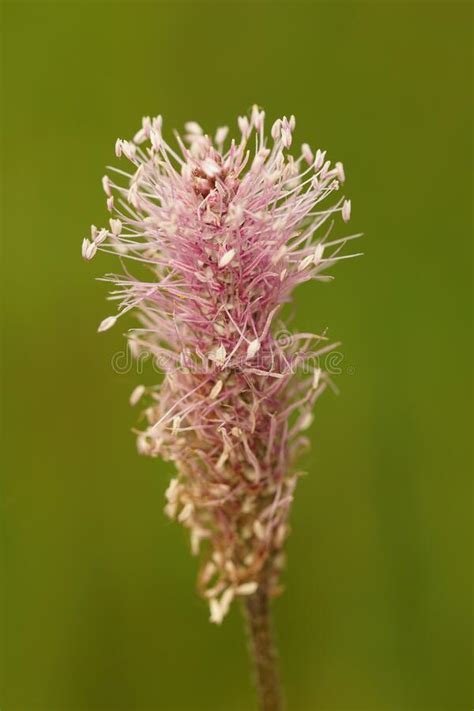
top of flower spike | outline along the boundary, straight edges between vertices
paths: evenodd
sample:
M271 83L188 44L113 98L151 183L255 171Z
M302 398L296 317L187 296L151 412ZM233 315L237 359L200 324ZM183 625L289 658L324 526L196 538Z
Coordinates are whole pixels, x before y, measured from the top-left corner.
M134 167L134 173L110 168L124 183L115 182L106 176L102 179L108 207L116 216L110 220L110 228L99 230L93 226L90 238L83 241L83 256L90 260L98 250L112 251L124 258L148 263L161 284L161 297L172 295L176 316L196 330L211 328L223 337L216 342L216 363L225 366L235 356L251 357L271 323L271 315L298 283L311 279L327 280L324 271L342 257L336 255L346 238L328 241L333 219L339 212L345 222L350 219L350 201L341 197L330 207L320 209L319 204L338 191L345 178L343 165L326 160L326 153L303 144L299 158L288 155L295 126L295 117L276 119L271 128L271 141L264 135L265 113L254 105L249 118L243 116L238 119L240 135L225 147L228 129L220 126L212 139L196 122L187 122L184 138L175 133L178 150L173 149L163 138L161 116L143 119L141 128L131 141L117 139L116 154L127 158ZM119 315L138 305L157 300L156 284L138 285L124 276L123 291L112 296L122 302ZM212 303L226 295L230 301L219 303L220 313L197 319L196 306L200 295ZM168 321L160 333L164 340L173 343L177 340ZM116 316L103 320L98 330L110 328L116 321ZM158 316L152 317L154 327L163 326ZM319 238L314 233L325 224L327 228ZM192 294L192 309L187 302ZM199 348L199 337L194 345Z

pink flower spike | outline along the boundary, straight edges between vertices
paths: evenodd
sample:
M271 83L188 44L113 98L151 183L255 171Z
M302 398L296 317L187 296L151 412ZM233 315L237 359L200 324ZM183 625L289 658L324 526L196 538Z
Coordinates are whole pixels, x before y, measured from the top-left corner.
M296 121L294 116L280 118L266 126L265 112L255 104L247 115L240 116L235 138L227 139L229 128L222 126L207 134L195 120L185 123L185 134L168 143L161 116L144 118L132 141L117 139L115 154L130 161L110 179L106 175L101 181L110 214L109 228L91 228L91 238L82 241L82 256L88 261L99 251L116 254L119 272L104 277L112 285L110 299L118 309L99 324L98 332L108 331L126 311L136 316L137 324L126 333L132 357L151 356L163 375L152 386L137 385L130 396L130 405L143 405L136 448L141 455L167 460L175 471L165 496L164 513L187 530L192 553L201 557L198 588L209 605L211 622L220 625L237 596L253 596L263 582L270 595L279 591L283 550L289 531L288 518L298 478L298 458L307 445L306 429L311 426L313 405L332 380L324 370L323 355L335 347L324 336L289 331L284 316L298 286L312 280L323 282L332 279L326 272L340 260L356 255L339 254L346 240L338 235L328 241L335 212L347 223L351 210L351 200L338 198L335 191L345 179L343 163L326 161L326 151L314 150L305 142L295 156L290 153Z

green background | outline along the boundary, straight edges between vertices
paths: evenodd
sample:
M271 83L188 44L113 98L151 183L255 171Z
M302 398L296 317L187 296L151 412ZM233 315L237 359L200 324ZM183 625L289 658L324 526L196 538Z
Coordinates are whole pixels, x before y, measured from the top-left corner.
M3 349L2 560L2 711L247 711L255 708L238 608L220 629L209 624L207 610L194 591L196 566L181 528L168 522L162 513L163 493L172 472L169 465L137 457L132 429L138 414L127 405L129 392L148 375L114 373L110 359L125 346L119 328L97 336L96 325L109 314L104 287L93 279L116 265L105 256L84 264L79 249L91 222L101 226L107 219L100 179L113 156L114 139L133 135L143 115L163 113L167 131L193 118L211 130L260 103L271 119L293 112L297 118L296 143L307 141L345 163L353 206L352 229L364 231L363 258L337 266L333 285L313 284L298 291L296 324L306 331L328 327L331 337L343 340L339 398L330 393L318 402L312 433L313 449L303 464L309 473L298 486L284 595L274 604L289 711L448 711L472 709L471 684L471 415L471 131L472 121L471 6L460 3L177 2L9 3L3 5L3 156L2 160L4 332Z

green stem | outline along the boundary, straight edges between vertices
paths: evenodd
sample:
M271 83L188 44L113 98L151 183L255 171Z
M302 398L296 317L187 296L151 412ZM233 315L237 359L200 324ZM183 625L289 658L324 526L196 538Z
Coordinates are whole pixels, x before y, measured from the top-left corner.
M270 603L268 591L265 585L261 584L256 592L244 600L244 611L247 623L250 655L253 660L260 711L283 711L283 699L278 671L278 656L272 632Z

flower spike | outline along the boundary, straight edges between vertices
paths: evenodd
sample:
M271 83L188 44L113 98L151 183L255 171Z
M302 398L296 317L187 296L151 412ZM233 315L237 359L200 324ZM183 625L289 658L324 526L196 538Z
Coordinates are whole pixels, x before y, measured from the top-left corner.
M330 381L318 360L331 348L320 335L289 333L281 321L281 307L290 301L295 288L306 281L328 279L323 273L334 264L346 238L327 242L334 217L348 222L352 203L338 195L346 176L342 163L326 161L326 152L303 143L299 157L289 155L295 124L295 117L277 119L266 137L264 112L255 105L248 116L238 117L238 138L228 141L228 127L219 127L213 140L196 121L187 122L183 138L177 134L174 148L163 138L161 117L145 118L132 141L117 139L114 153L129 163L128 169L115 169L101 180L111 217L108 228L92 228L91 239L83 239L82 256L89 261L100 251L115 253L126 267L125 274L107 277L115 286L110 298L118 302L118 313L101 321L98 331L108 331L126 311L133 310L140 325L127 333L134 355L150 352L165 371L161 385L148 388L138 384L130 398L132 406L146 400L146 426L138 434L138 452L172 462L177 472L166 492L166 514L189 530L192 553L202 556L198 587L209 604L211 622L221 623L235 597L253 595L264 577L270 592L277 592L283 561L282 551L288 532L288 515L298 476L294 463L308 442L305 432L311 424L313 405ZM140 276L131 275L135 264Z

